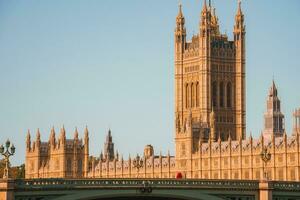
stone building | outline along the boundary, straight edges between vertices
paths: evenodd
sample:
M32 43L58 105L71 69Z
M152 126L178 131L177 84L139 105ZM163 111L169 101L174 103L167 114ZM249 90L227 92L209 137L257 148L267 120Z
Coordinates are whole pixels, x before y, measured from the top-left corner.
M220 32L218 19L215 8L204 0L198 34L192 36L190 42L187 38L184 17L181 4L176 18L175 37L175 133L175 156L156 154L152 145L146 145L142 158L129 156L126 160L115 151L111 131L108 132L104 146L104 152L99 157L89 156L89 142L87 128L85 131L84 140L79 140L77 130L73 140L66 140L64 127L56 140L53 128L48 142L41 142L39 131L35 142L31 142L29 133L27 137L26 164L26 178L52 178L56 177L73 178L175 178L179 172L184 178L221 179L264 179L264 171L271 180L300 180L300 108L293 113L294 119L293 134L288 137L284 127L284 116L281 112L281 103L278 97L278 92L274 81L269 92L267 102L267 110L265 114L265 129L258 139L254 139L251 134L246 139L245 102L245 32L244 17L240 2L238 6L233 33L233 40L229 40L227 35ZM271 155L270 160L265 164L260 157L264 149Z
M39 129L37 132L35 141L31 141L31 136L28 130L26 141L26 150L25 173L25 178L40 178L61 177L65 178L82 177L86 177L88 169L89 149L89 135L87 127L84 133L84 140L78 138L78 132L75 128L74 139L66 139L66 133L64 127L61 127L59 138L56 138L54 128L51 129L50 137L48 142L41 142Z

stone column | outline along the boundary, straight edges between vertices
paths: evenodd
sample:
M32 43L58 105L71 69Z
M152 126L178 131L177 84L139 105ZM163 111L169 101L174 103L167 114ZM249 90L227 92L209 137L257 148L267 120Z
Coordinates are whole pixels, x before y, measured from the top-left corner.
M259 184L259 200L272 200L272 188L270 182L266 181L261 181Z
M7 180L1 179L0 180L0 199L3 200L14 200L14 180L10 179L5 179Z

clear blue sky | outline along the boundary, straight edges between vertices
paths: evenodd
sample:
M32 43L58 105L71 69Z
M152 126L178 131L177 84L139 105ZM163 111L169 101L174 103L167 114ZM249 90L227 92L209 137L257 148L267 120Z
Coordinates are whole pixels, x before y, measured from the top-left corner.
M68 137L73 137L74 129L76 125L82 137L85 125L89 126L91 154L99 155L108 129L111 128L116 148L127 158L129 154L141 153L145 144L153 144L157 154L161 150L164 155L169 150L174 154L174 95L173 36L178 4L176 0L158 0L146 1L136 0L120 1L114 0L98 1L25 0L21 1L0 1L0 142L4 143L8 137L16 144L16 155L13 160L13 164L23 163L25 156L25 140L27 129L31 130L34 139L36 130L40 128L43 140L48 140L51 126L55 126L57 135L60 127L64 124ZM300 72L299 54L300 50L300 0L283 1L279 0L245 0L242 5L245 14L247 45L247 134L252 131L254 136L258 136L263 126L263 117L267 92L274 76L278 87L288 132L290 135L292 123L292 110L300 106L299 78ZM212 0L216 7L222 32L226 31L231 39L237 4L236 0ZM189 37L198 30L199 16L202 6L202 0L183 0L182 3Z

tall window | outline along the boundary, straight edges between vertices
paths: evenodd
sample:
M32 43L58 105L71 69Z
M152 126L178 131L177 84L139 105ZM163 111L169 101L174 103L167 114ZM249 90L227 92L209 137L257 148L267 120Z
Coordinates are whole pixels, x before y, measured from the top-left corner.
M71 172L72 170L71 169L72 163L71 159L67 159L67 172Z
M212 91L212 95L213 107L217 107L217 82L213 82Z
M80 175L82 172L82 161L83 160L79 159L77 165L78 163L77 167L77 171Z
M232 107L232 87L230 81L229 83L228 81L226 90L227 100L227 106L228 108Z
M200 106L199 105L199 82L197 82L196 85L196 107Z
M190 96L191 103L191 107L194 107L194 92L195 94L194 89L194 85L192 82L191 87L191 98Z
M186 84L185 91L186 96L185 94L186 100L185 98L186 108L190 107L189 106L189 91L188 84Z
M220 99L219 102L220 100L219 104L220 102L220 107L224 107L224 85L222 81L220 84L220 89L219 87L220 93Z

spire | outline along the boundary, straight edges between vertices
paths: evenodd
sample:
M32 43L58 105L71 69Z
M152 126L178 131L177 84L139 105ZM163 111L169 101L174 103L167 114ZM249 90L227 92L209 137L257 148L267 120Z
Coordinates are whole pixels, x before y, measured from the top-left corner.
M184 28L185 21L182 9L182 5L180 2L179 7L179 9L178 14L176 18L176 28L175 32L181 32L181 34L185 35L185 26Z
M235 23L234 32L236 37L235 38L236 41L240 40L245 34L244 17L244 16L242 12L241 5L241 1L239 0L238 3L238 8L237 13L235 17Z
M238 0L238 8L237 15L241 15L239 16L243 15L241 7L241 0Z
M36 135L36 140L39 141L40 141L40 131L38 127Z
M55 144L55 134L54 125L51 129L50 138L50 144L53 145Z
M26 139L26 145L27 149L30 149L31 144L31 140L30 131L28 128Z
M202 10L203 13L208 11L207 10L206 0L204 0L204 2Z
M86 125L84 133L84 137L87 138L89 134L88 127Z
M26 138L28 142L29 139L29 142L31 138L30 134L30 130L28 129Z
M64 137L65 139L66 135L64 125L63 125L60 131L61 137Z
M51 129L50 137L55 136L55 130L53 125Z
M78 139L78 134L79 136L78 132L77 127L75 127L74 138L74 139Z
M277 89L274 79L272 81L272 85L269 91L269 96L272 97L277 97Z
M181 2L180 4L179 2L179 11L177 17L183 17L182 6Z

